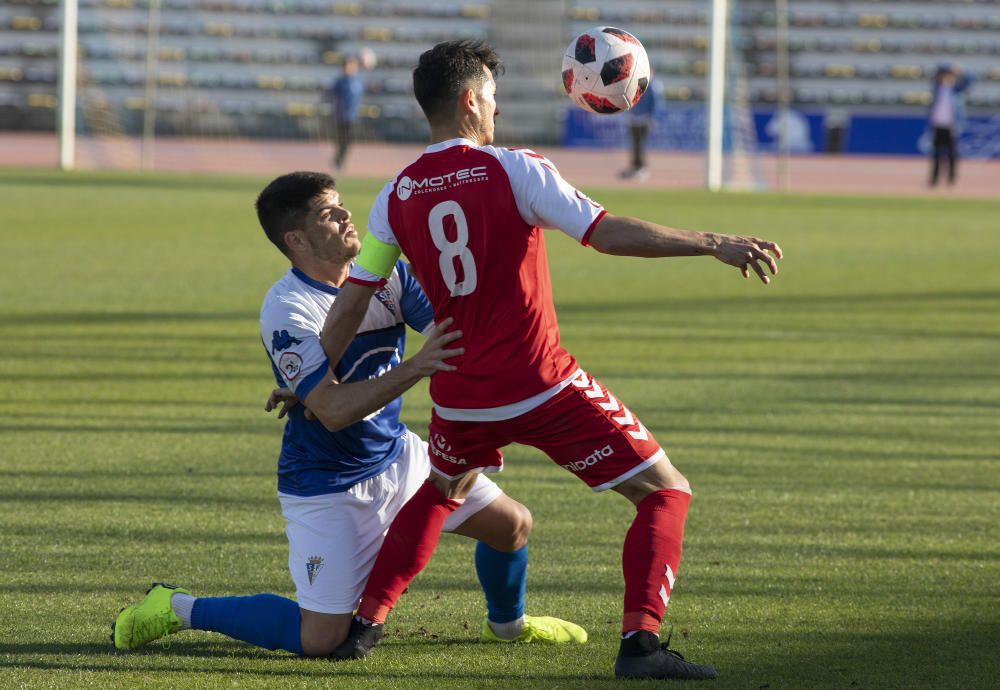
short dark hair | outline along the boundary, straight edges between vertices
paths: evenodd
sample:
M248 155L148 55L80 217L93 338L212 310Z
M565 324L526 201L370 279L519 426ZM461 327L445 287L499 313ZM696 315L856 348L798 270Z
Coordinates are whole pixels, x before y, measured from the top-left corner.
M414 94L429 122L434 123L446 120L451 117L456 99L462 91L468 87L470 81L480 85L484 78L482 69L484 65L495 75L503 74L503 66L499 57L492 47L483 40L463 39L440 43L420 56L418 64L413 73Z
M335 190L335 179L326 173L298 171L280 176L269 183L257 198L255 206L259 222L269 240L276 245L281 252L288 255L288 249L284 241L284 235L302 224L309 210L309 205L313 198L325 192Z

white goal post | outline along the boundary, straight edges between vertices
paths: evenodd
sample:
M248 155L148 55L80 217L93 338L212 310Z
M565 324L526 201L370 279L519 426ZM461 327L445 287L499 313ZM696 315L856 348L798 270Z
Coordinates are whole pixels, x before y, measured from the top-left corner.
M708 120L706 183L709 190L718 191L722 189L723 181L723 138L726 72L726 57L728 0L712 0L712 11L711 32L709 44L709 95L707 107Z
M75 166L76 99L78 48L78 0L62 0L60 46L60 65L58 87L58 122L59 158L60 167L65 170L72 170Z

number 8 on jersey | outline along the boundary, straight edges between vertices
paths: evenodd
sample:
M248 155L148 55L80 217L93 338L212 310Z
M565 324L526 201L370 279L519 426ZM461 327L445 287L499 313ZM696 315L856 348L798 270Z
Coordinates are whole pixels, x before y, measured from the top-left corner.
M439 264L442 277L452 297L466 296L473 292L477 285L477 271L473 255L468 246L469 235L466 217L460 205L453 200L439 202L429 211L428 222L431 237L436 248L440 251ZM457 235L454 242L448 240L445 225L446 219L451 219ZM462 269L463 279L458 282L455 264L456 257Z

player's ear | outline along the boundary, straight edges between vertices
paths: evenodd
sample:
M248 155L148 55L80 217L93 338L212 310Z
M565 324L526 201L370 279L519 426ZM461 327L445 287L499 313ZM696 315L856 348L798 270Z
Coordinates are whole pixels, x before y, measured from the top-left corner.
M284 233L283 238L286 247L292 250L302 250L307 244L307 242L303 232L299 230L291 230Z
M475 113L478 109L478 105L475 92L473 88L470 87L463 90L459 96L459 111L462 115Z

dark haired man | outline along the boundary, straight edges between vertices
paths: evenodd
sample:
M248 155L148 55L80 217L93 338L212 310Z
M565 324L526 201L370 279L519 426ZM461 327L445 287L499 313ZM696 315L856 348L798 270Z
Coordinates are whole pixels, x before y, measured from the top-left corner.
M288 257L293 267L267 293L261 311L261 336L279 386L288 387L304 405L284 405L278 415L288 414L278 466L278 490L289 543L289 565L298 601L272 595L196 598L186 590L156 583L142 601L122 611L113 626L113 640L117 648L130 649L185 628L213 631L269 649L283 649L302 656L327 657L346 637L363 585L393 517L425 480L430 470L426 445L400 422L401 394L427 375L454 368L443 360L462 353L462 348L448 348L461 332L444 333L451 320L434 327L432 308L404 262L396 262L385 285L371 297L364 322L335 367L326 359L319 341L320 329L360 247L358 236L331 177L322 173L294 173L274 179L257 198L257 216L269 239ZM532 519L526 507L503 494L493 482L484 477L476 482L463 505L451 515L444 529L479 540L474 558L489 610L481 631L483 641L586 642L586 632L578 626L555 618L524 616L527 541ZM429 337L419 353L403 363L406 324ZM290 397L275 391L267 404L269 410Z
M373 294L387 280L401 251L407 255L439 319L451 318L463 334L464 353L446 360L456 368L436 372L429 387L434 406L430 430L432 476L401 511L372 570L349 638L334 654L340 659L366 656L381 636L380 626L410 579L429 561L443 523L478 479L477 474L502 469L502 447L512 442L534 445L597 491L612 489L636 504L636 517L626 536L622 560L625 585L623 636L614 671L618 677L715 678L714 668L689 663L661 648L657 634L678 572L685 517L691 496L689 484L639 420L560 346L541 228L556 228L603 253L647 257L708 255L769 283L763 265L776 273L777 244L753 238L676 230L629 217L612 215L566 182L546 158L531 151L492 147L496 115L494 74L500 71L500 59L486 43L466 40L443 43L422 54L413 75L415 94L430 124L433 144L383 189L374 203L360 256L323 329L323 346L331 361L338 360Z

